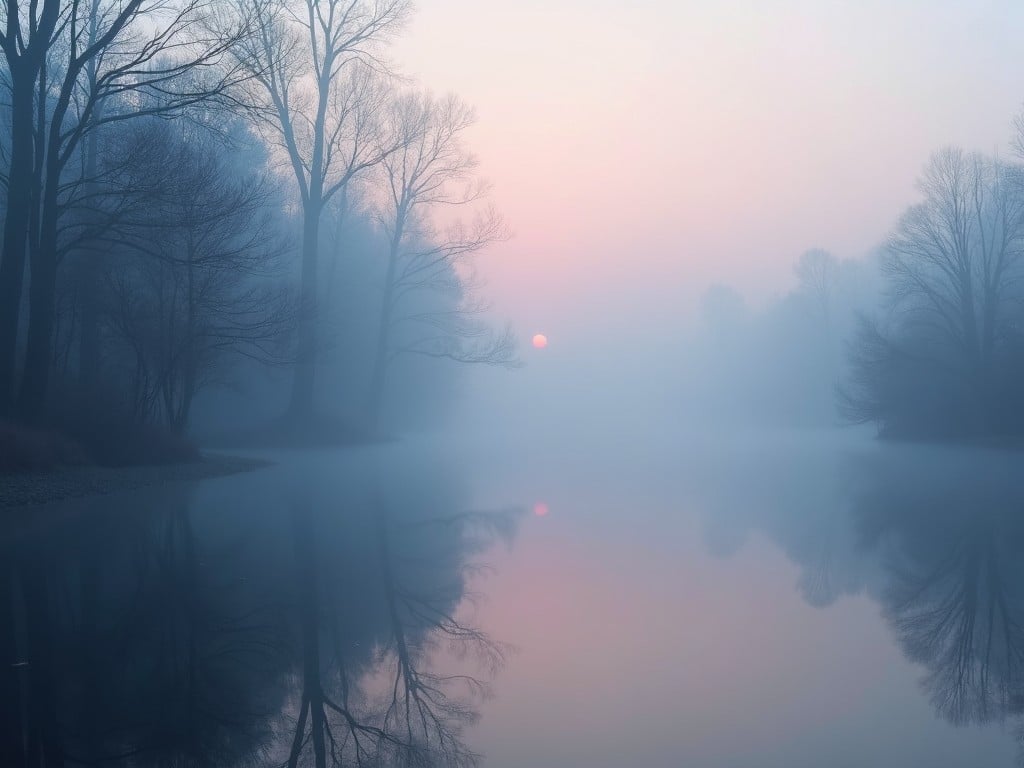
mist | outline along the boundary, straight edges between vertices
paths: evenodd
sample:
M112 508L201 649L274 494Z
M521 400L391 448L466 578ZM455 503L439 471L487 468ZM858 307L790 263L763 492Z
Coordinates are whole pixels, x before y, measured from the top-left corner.
M1024 92L1019 79L1024 13L1012 3L668 2L528 2L506 7L456 0L46 0L6 1L0 44L0 766L214 768L604 768L1020 765L1024 759Z

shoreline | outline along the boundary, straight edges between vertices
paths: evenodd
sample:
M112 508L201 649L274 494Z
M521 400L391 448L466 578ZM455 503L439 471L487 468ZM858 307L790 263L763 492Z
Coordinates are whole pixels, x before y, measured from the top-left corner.
M274 464L270 460L215 454L206 454L197 462L119 467L78 466L33 472L16 473L0 475L0 510L42 505L74 499L105 495L147 487L182 482L191 482L257 470Z

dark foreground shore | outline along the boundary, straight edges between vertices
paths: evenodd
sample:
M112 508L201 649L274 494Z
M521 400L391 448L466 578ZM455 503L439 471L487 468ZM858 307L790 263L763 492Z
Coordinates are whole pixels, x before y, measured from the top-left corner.
M46 471L5 474L0 474L0 509L42 504L64 500L171 483L194 481L254 470L270 465L267 460L217 455L207 455L200 461L175 464L109 468L90 466L60 468Z

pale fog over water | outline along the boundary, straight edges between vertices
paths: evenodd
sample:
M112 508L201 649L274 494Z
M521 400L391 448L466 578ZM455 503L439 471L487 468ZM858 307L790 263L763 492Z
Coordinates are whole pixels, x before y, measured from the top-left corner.
M1018 455L975 449L880 446L861 433L641 434L623 431L616 441L420 438L393 445L273 455L274 467L195 484L63 504L21 520L14 535L26 591L35 577L61 586L46 639L57 659L53 689L68 754L140 749L136 763L285 764L299 706L304 630L317 632L324 694L374 724L407 716L403 697L411 691L438 730L495 766L1012 766L1018 753L1020 657L1024 644L1024 488ZM339 751L355 749L342 718L328 710Z

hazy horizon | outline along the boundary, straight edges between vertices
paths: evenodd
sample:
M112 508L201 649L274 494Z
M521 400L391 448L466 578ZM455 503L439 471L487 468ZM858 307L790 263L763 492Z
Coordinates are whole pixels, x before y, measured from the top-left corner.
M436 92L455 91L478 110L470 143L516 236L496 246L479 261L497 317L510 317L525 343L538 330L549 334L554 355L560 342L584 342L624 325L648 333L668 316L693 318L699 296L712 283L728 283L757 305L793 286L792 266L801 252L818 246L842 258L861 258L882 243L905 207L916 200L915 182L931 152L948 145L1009 156L1014 119L1023 105L1018 44L1024 32L1024 7L1010 2L739 2L724 4L648 0L626 7L610 2L529 2L502 7L463 0L421 2L393 54L401 70ZM588 308L603 308L604 320L575 320Z

